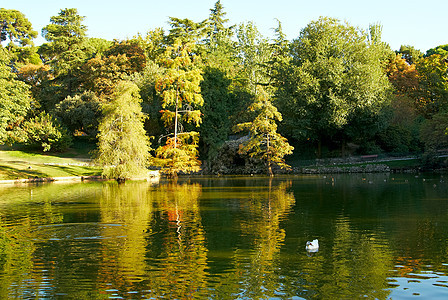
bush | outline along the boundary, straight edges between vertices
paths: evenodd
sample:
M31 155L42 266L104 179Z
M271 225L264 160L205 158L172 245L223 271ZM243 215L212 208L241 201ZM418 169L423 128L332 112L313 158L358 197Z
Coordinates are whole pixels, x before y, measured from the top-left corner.
M23 144L33 147L42 148L43 152L52 151L62 151L68 148L72 144L72 139L67 130L62 127L53 117L46 113L41 113L41 114L31 119L24 122L22 127L25 139Z
M59 103L56 106L52 113L59 118L62 123L73 133L77 131L81 131L92 137L96 137L98 129L98 121L101 117L101 107L100 102L94 94L93 92L83 92L85 93L73 97L69 96Z

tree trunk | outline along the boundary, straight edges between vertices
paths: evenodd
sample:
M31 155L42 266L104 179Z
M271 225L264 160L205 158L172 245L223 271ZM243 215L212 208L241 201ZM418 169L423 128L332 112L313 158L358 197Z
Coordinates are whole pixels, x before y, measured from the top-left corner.
M272 173L272 168L270 159L268 156L267 165L267 171L269 172L267 172L270 177L274 176L273 171Z
M178 88L176 88L176 98L175 115L175 121L174 144L174 148L177 148L177 143L178 125Z
M322 155L322 143L320 138L318 141L317 157L318 158L320 159Z

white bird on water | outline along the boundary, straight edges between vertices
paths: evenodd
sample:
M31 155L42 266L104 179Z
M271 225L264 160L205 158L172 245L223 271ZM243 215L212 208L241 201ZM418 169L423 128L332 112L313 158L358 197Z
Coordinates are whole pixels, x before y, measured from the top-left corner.
M306 246L306 250L309 252L317 252L319 248L319 244L317 239L316 239L312 241L307 241Z

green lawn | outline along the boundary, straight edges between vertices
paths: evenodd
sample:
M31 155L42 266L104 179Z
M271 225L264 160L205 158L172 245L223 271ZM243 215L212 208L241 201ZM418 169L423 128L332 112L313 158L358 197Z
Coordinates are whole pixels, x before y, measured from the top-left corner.
M74 148L65 153L57 154L47 154L29 151L24 149L2 146L0 149L0 180L20 179L34 177L57 177L80 176L92 176L101 174L101 168L82 165L90 162L87 151Z

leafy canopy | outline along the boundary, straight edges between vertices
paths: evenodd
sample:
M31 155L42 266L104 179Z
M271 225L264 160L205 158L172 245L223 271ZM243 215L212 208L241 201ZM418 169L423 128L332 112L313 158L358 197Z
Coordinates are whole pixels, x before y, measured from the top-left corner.
M271 164L274 163L282 168L290 168L284 161L284 156L288 154L292 154L293 147L289 145L286 139L277 132L277 126L276 121L282 121L281 115L273 104L267 92L260 87L257 87L257 92L256 101L248 107L249 110L258 113L253 121L238 124L235 128L236 131L249 131L249 140L246 144L240 145L239 154L249 154L249 156L257 158L265 162L268 175L273 175Z
M103 104L103 118L99 124L98 145L98 150L96 154L96 162L104 167L103 172L103 176L119 180L123 180L137 176L146 175L150 150L149 139L144 129L143 124L145 117L141 110L141 101L138 88L134 83L123 81L116 86L111 102Z

